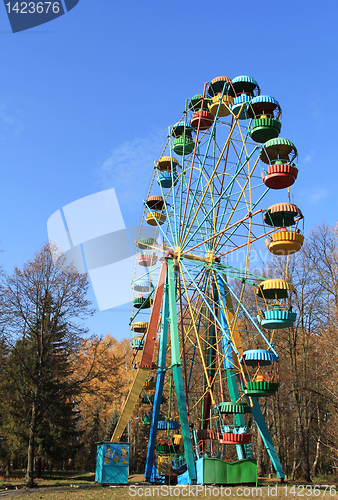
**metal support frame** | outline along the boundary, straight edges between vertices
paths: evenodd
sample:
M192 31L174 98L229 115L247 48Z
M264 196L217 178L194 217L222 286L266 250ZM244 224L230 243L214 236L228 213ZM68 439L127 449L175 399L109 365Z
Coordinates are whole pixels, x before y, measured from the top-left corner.
M285 477L282 467L272 441L266 424L259 405L258 399L253 397L246 396L247 401L251 408L251 412L261 435L262 439L274 467L279 478L283 481ZM239 399L239 395L235 372L235 371L228 368L229 364L225 356L224 361L224 365L227 375L227 379L231 401L236 401ZM232 309L231 301L231 297L229 293L225 294L225 287L226 285L223 277L219 275L218 281L221 297L224 304ZM225 314L221 306L220 309L220 319L223 327L224 324L224 334L229 337L228 331L230 327L227 322ZM243 415L236 415L236 422L240 425L245 425ZM229 353L223 352L224 356ZM237 447L237 454L239 451Z
M153 407L147 455L145 473L145 478L148 482L150 480L153 464L153 459L155 448L155 444L160 411L166 369L164 368L166 365L167 343L168 331L169 309L168 288L168 279L167 277L164 292L162 311L161 332L158 359L158 366L160 367L157 372L156 383Z
M276 472L278 476L281 480L283 482L285 478L285 474L284 473L276 451L273 444L266 424L259 405L258 398L251 398L253 406L251 407L251 411L253 416L262 438L264 444L269 455ZM249 404L250 399L247 395L246 397Z
M111 440L116 442L120 440L124 430L141 392L150 370L152 366L154 349L158 326L167 269L167 264L165 261L162 265L149 322L141 359L133 384L130 390L117 425L112 436Z
M230 327L227 321L224 306L230 298L226 299L224 286L222 281L218 280L219 287L221 298L220 296L219 304L220 320L222 331L222 347L224 359L224 368L226 372L226 378L229 391L230 399L235 402L239 400L239 394L235 372L233 368L232 358L233 352L231 338L229 331ZM244 416L236 413L235 418L236 425L241 426L245 426ZM236 446L237 455L239 460L244 459L244 454L242 445L238 444Z
M174 264L172 259L168 259L169 310L170 314L171 353L171 366L174 378L176 395L181 426L184 447L185 455L189 477L192 482L196 481L196 470L193 451L193 447L190 432L186 400L181 365L179 339L178 324L176 304L176 298L174 272Z

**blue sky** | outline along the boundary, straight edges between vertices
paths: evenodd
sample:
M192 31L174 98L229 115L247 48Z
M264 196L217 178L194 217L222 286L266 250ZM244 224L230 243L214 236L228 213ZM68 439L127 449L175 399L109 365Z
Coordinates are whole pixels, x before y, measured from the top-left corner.
M46 223L51 214L68 203L104 189L115 187L126 225L140 224L142 205L153 171L153 161L157 159L164 143L168 126L180 118L186 98L202 91L204 83L219 75L234 77L245 74L255 77L264 93L277 97L283 111L282 136L294 141L299 153L299 177L293 189L294 200L304 212L306 232L323 221L333 224L338 220L336 129L337 105L337 23L338 8L336 2L292 1L274 2L265 0L228 2L215 0L211 3L190 0L113 2L109 0L81 0L72 11L45 25L12 35L4 6L0 10L1 72L0 83L0 201L2 264L9 273L15 265L22 266L47 239ZM128 335L129 307L125 306L116 311L97 313L89 323L92 333L103 335L109 332L119 338Z

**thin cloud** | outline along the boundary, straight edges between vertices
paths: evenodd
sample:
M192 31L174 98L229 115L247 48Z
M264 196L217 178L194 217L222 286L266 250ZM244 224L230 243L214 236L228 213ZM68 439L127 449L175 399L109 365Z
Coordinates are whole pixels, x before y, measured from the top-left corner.
M306 191L301 191L299 194L299 198L301 202L303 200L310 204L316 204L330 197L330 192L328 189L324 188L313 188Z
M103 189L106 189L111 187L115 188L119 201L123 203L134 198L144 197L154 171L154 163L159 157L164 146L166 135L165 131L161 130L156 133L149 134L146 138L136 138L130 141L126 141L116 147L112 150L110 155L103 164L100 170L100 175Z
M323 188L321 189L312 190L314 191L311 193L309 193L308 199L310 203L317 203L329 197L329 192L327 189Z
M18 113L11 114L7 111L7 107L5 103L1 101L0 106L0 113L1 129L1 133L10 131L15 134L13 135L18 135L22 132L24 128L23 126L18 119L16 115Z
M313 160L314 156L314 152L313 150L309 150L311 151L305 156L303 161L305 162L303 163L309 163Z

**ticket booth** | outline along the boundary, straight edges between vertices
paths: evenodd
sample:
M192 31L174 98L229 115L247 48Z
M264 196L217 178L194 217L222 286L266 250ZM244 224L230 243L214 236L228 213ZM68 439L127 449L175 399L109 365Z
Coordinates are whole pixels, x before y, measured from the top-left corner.
M102 484L128 484L129 464L129 450L130 444L121 442L116 443L114 442L99 442L97 445L97 451L96 466L95 481Z

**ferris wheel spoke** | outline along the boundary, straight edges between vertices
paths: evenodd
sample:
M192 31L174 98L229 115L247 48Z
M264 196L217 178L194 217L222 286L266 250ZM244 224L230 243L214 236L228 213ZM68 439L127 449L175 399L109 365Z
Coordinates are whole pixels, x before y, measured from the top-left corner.
M151 271L147 271L143 274L141 275L139 275L130 283L133 284L137 281L143 278L148 277L149 277L150 274L153 274L160 269L162 264L160 264L156 266L151 268Z
M208 385L210 391L211 387L207 371L207 368L204 360L200 337L198 333L197 326L195 319L193 308L190 301L188 291L186 287L185 276L184 278L184 273L182 273L182 267L181 269L181 273L183 286L186 292L187 300L188 300L189 310L193 324L194 330L196 336L196 340L201 357L203 368L204 374L205 374ZM213 401L213 405L215 402L212 394L211 392L211 397Z
M219 278L227 288L232 296L234 297L238 305L245 313L255 327L255 328L260 335L265 341L271 351L278 357L278 355L273 346L269 341L263 332L242 302L241 302L236 294L229 285L230 284L226 283L222 275L218 275Z
M199 287L191 275L187 267L184 263L180 263L180 264L185 271L185 273L182 273L182 277L185 290L186 290L184 275L185 274L190 278L190 282L199 290L199 295L204 304L214 318L215 321L219 328L222 329L222 326L219 320L211 307L209 302L206 297L207 297Z
M170 229L171 236L173 241L175 242L175 233L172 226L171 222L171 218L168 209L167 203L165 203L164 206L165 210L166 220ZM170 241L167 236L164 230L163 230L156 217L154 217L155 222L156 221L157 225L161 232L164 236L166 240L170 243ZM159 182L160 178L157 170L157 178L158 182L161 192L162 199L165 200L166 198L161 182ZM173 170L172 172L172 183L174 187L174 185ZM154 212L148 207L152 214ZM174 216L174 221L176 225L176 219ZM175 206L174 209L175 211Z
M201 222L200 218L198 214L196 214L196 225L197 229L196 233L199 233L201 238L204 239L203 237L203 233L202 224L204 224L205 229L207 229L206 222ZM188 197L192 197L192 196L188 191ZM192 203L192 198L190 201L190 206ZM206 247L205 250L207 250ZM201 215L203 215L202 213Z
M254 166L245 183L243 187L240 186L238 178L236 178L236 181L239 185L241 189L239 193L236 197L236 194L234 195L235 201L233 208L232 206L232 211L226 223L226 227L228 225L236 209L240 202L243 195L244 195L251 177L251 173L253 173L257 164L258 160L257 160L254 165ZM228 203L226 203L224 211L221 219L220 224L221 225L225 216L226 210L228 206ZM252 211L252 207L247 207L248 214ZM234 184L232 184L230 188L230 195L233 189L234 185ZM230 196L228 199L229 203L230 201ZM249 166L249 161L248 164Z
M237 177L244 168L249 160L249 158L254 154L254 150L249 157L245 161L238 170L239 171L235 174L222 194L218 199L217 202L214 202L208 212L207 215L209 215L216 209L219 204L221 200L227 198L228 191L235 182ZM181 245L182 249L186 247L194 237L197 231L192 233L189 238L187 237L194 221L194 216L190 225L190 226L186 232L186 238L182 241ZM197 208L196 213L199 210L204 198L206 194L207 189L206 188L203 194L202 199ZM204 223L206 219L206 216L202 219L202 223Z
M222 237L226 231L235 227L237 229L239 224L243 223L244 222L252 216L254 215L262 212L262 208L252 214L248 214L242 219L231 225L224 228L220 231L216 233L204 240L189 248L189 252L197 248L201 245L210 241L218 237ZM188 253L186 252L182 252L182 255L186 255Z
M191 168L196 168L199 172L198 176L195 182L195 188L189 201L190 201L189 211L186 217L183 217L182 226L187 227L192 216L197 216L198 211L195 210L195 205L198 198L203 192L203 176L207 176L207 172L205 166L205 161L198 167L191 166ZM185 234L184 227L181 232L183 237ZM210 176L207 182L210 182L211 178ZM203 220L202 224L205 222ZM192 184L193 187L193 183Z
M194 165L195 159L197 155L198 143L200 128L200 124L199 124L197 129L194 148L191 159L191 164L189 168L189 178L187 186L187 191L190 192L191 188L191 184L193 179ZM182 218L182 222L180 230L180 236L179 241L181 240L183 232L184 227L184 222L186 214L188 203L188 198L186 198L184 205L184 209ZM185 124L186 122L187 116L186 118L185 116ZM186 105L187 107L187 102Z
M247 234L242 236L248 240L241 244L238 242L231 248L225 251L222 251L227 244L228 243L221 244L218 248L217 256L220 258L230 254L231 253L245 247L249 247L255 242L262 238L268 236L266 235L273 231L263 233L258 236L255 236L252 232L252 228L251 228L247 230ZM253 220L250 217L249 223ZM245 223L243 221L243 227L245 227ZM242 235L237 234L237 238L238 237ZM248 263L248 257L246 263L247 265ZM250 248L249 250L249 254L251 252Z
M258 282L263 282L266 278L263 277L249 271L234 267L226 264L216 262L212 264L212 268L215 272L223 274L230 278L252 286L256 287Z
M226 333L222 328L222 324L218 319L210 305L210 297L209 297L205 294L201 294L201 299L202 297L203 301L209 310L214 316L214 321L219 323L221 331L223 330L223 335L222 333L221 339L222 341L222 337L227 334ZM238 312L234 317L229 324L229 328L236 329L237 328ZM200 338L198 336L197 340L200 352L203 354L203 352ZM228 351L227 352L227 348L221 357L221 362L223 361L226 356ZM209 344L204 340L205 344L209 347L214 347ZM217 349L214 348L216 354L217 350ZM192 317L194 316L191 313ZM205 368L208 369L208 367ZM188 274L189 276L189 271Z
M229 235L226 236L226 240L224 242L225 244L228 240L228 239L232 237L238 229L240 226L241 222L237 222L234 228ZM266 189L264 193L263 193L255 204L253 204L252 209L253 210L255 209L260 202L264 195L265 194L267 193L269 189ZM262 211L263 211L263 209L259 210ZM249 215L250 217L250 214Z
M236 118L234 123L231 128L229 135L222 149L220 157L218 158L214 168L213 169L212 177L214 176L225 152L233 130L234 130L236 125L237 125L238 118ZM204 192L198 205L198 207L197 211L199 211L211 182L211 178L207 184L205 188ZM190 230L190 228L187 229L185 237L182 233L180 244L183 247L185 241ZM192 219L191 226L194 221L196 217L196 214ZM183 223L184 223L185 215L184 213L183 219ZM195 202L195 198L193 202L194 204ZM182 241L182 237L183 235L183 239Z
M186 170L183 162L182 164L182 169L181 176L182 180L180 184L179 199L178 216L178 220L176 223L177 227L176 228L176 234L175 247L178 246L180 237L181 229L181 223L183 204L183 199L184 185L189 193L188 187L188 183L186 177ZM176 205L176 197L173 197L173 204Z
M216 244L217 248L217 255L219 258L226 254L243 247L248 244L253 240L255 241L259 238L251 238L252 228L252 224L253 226L252 219L253 215L249 213L247 217L243 218L241 222L241 229L244 230L242 234L238 232L233 236L236 237L236 241L232 241L232 237L227 238L222 241L222 237L219 237ZM223 249L230 246L232 247L226 251L227 252L222 253ZM246 242L240 245L240 240L244 240L242 239L245 238ZM264 232L260 237L265 236ZM228 231L228 228L224 229Z

